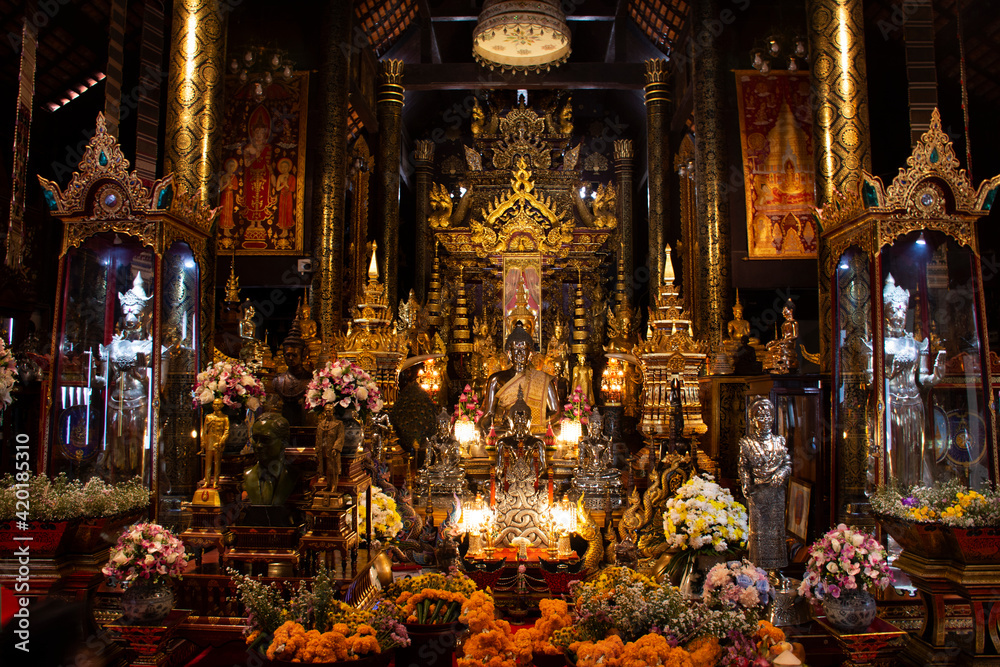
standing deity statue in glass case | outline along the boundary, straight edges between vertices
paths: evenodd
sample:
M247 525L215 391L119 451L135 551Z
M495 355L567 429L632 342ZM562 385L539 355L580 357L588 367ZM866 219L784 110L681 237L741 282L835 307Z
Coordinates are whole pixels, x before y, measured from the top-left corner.
M933 448L928 446L925 434L925 415L924 400L920 394L920 388L937 384L944 376L946 350L939 350L931 365L928 338L918 342L906 328L906 318L909 302L909 291L897 285L890 273L886 279L883 294L885 323L884 358L888 423L887 433L888 475L905 485L933 483L934 457Z
M149 390L148 365L152 347L152 337L143 335L142 326L143 313L152 296L146 294L141 272L136 272L131 289L119 295L123 318L122 331L113 336L109 345L100 345L100 357L104 367L102 375L106 380L109 392L106 444L103 465L108 475L113 479L119 475L128 478L140 473L146 429Z
M791 471L791 460L787 450L785 438L772 433L775 415L774 405L766 398L759 398L751 404L747 435L739 439L739 472L742 489L747 500L750 532L748 540L750 561L764 570L775 570L788 565L785 538L786 483Z

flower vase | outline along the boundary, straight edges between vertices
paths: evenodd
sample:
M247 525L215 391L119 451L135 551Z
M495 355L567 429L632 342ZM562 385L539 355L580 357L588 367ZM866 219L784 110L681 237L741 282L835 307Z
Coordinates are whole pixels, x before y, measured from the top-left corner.
M143 579L134 581L125 591L122 596L121 601L123 616L127 623L140 625L154 623L162 620L167 617L172 610L175 602L173 591L168 581L155 581Z
M398 667L452 667L454 655L462 636L468 628L465 624L454 622L453 623L427 624L404 623L411 642L409 646L396 648L394 664Z
M353 410L348 410L337 417L344 423L345 429L344 442L341 455L346 458L352 458L358 455L362 449L362 445L364 438L364 429L362 424L357 418L357 413Z
M240 453L250 443L250 429L248 417L249 410L245 407L231 407L227 406L223 408L223 413L229 418L229 433L223 451L224 455L235 455ZM208 412L211 412L211 405L208 405Z
M826 596L823 600L822 606L829 623L843 632L852 634L864 632L870 626L876 615L876 601L868 591L863 589L854 589L852 590L842 590L839 597Z
M680 593L685 597L691 599L701 599L707 574L715 565L726 562L726 555L711 552L696 552L687 558L679 587Z

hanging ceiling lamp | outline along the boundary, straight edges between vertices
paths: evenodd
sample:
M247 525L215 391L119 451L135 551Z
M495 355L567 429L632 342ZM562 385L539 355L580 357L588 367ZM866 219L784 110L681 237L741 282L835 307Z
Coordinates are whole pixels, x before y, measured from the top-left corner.
M492 69L527 71L546 71L565 62L571 53L569 29L557 0L486 0L473 35L473 54L477 62Z

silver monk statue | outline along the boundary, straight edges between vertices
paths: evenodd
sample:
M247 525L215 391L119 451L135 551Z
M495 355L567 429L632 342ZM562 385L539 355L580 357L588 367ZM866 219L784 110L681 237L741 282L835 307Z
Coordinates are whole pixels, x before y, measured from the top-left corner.
M784 437L772 434L775 415L774 407L768 398L759 398L751 404L747 434L739 440L739 472L743 492L747 500L749 519L749 535L748 540L750 560L760 568L771 571L788 565L785 538L786 483L791 471L791 462Z

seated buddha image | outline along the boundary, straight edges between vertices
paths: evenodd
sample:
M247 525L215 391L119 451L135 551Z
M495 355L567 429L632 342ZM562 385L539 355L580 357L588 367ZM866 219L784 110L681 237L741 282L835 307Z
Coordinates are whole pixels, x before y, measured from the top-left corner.
M532 413L532 432L544 433L549 424L559 420L561 409L553 376L532 367L529 362L535 347L535 341L527 332L522 322L518 321L505 342L504 348L511 364L510 368L493 373L487 381L484 405L484 415L480 421L480 427L488 431L491 425L500 431L510 408L522 394Z

